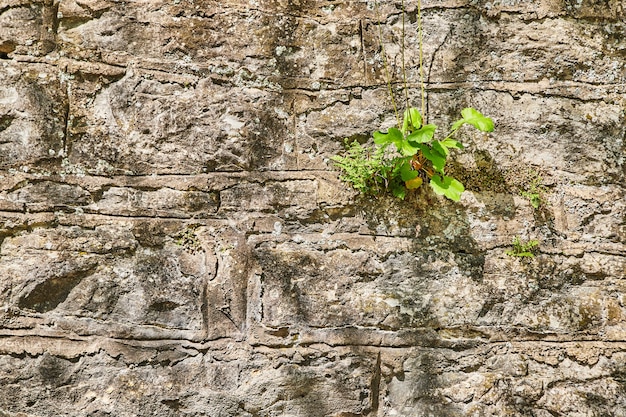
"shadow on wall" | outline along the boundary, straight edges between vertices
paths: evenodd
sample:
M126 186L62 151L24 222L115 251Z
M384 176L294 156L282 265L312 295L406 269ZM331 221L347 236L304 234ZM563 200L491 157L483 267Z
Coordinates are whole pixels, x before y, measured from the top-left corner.
M440 397L438 381L443 368L438 365L427 348L439 346L438 330L470 324L489 303L480 293L485 257L469 230L469 221L460 214L455 204L437 198L428 189L404 201L388 197L360 201L361 213L354 212L354 218L340 218L334 221L335 233L304 235L290 232L304 229L299 220L284 223L282 234L273 242L263 242L252 249L260 270L262 316L259 321L265 329L276 329L273 335L295 350L302 346L304 361L282 365L284 375L281 379L285 415L332 416L377 415L379 408L388 407L389 401L406 412L420 410L440 416L458 415L458 408ZM327 373L317 366L322 359L311 360L308 349L317 344L335 352L336 358L326 363ZM360 234L349 237L340 232L341 225L359 223ZM459 279L474 289L469 293L455 294ZM403 372L405 360L409 363L410 372ZM393 353L381 353L381 348ZM401 358L394 350L402 351Z

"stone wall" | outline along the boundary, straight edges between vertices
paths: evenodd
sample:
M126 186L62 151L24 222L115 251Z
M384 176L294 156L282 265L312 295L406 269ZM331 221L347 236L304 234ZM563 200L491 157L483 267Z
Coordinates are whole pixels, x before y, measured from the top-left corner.
M626 416L626 242L625 217L626 7L622 0L423 0L423 14L429 122L448 127L463 107L472 106L494 119L497 129L489 136L466 128L460 137L467 146L450 167L469 190L454 204L423 188L403 201L385 197L361 199L339 179L328 158L342 151L344 137L365 141L372 130L393 126L394 116L385 85L374 1L252 0L0 0L0 396L0 416L301 416L535 416ZM400 81L401 1L379 1L381 30L395 83ZM406 57L410 99L419 103L419 75L415 0L406 0ZM514 236L541 241L537 257L522 259L505 255ZM536 210L521 193L539 176L543 202Z

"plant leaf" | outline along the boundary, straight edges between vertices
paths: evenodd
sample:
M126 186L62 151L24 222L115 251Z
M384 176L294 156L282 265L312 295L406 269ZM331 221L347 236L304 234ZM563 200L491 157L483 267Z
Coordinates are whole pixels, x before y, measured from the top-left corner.
M494 130L494 124L491 118L485 116L475 109L470 107L463 109L461 113L463 117L464 123L470 124L479 130L485 132L490 132ZM454 124L453 127L454 130Z
M441 144L447 148L451 148L464 149L464 145L461 143L453 139L449 138L447 138L440 142Z
M402 130L403 135L406 135L407 132L412 132L421 128L422 122L422 118L420 113L417 108L412 107L404 111L404 116Z
M436 194L445 196L450 199L454 201L459 201L462 193L465 191L463 184L454 178L445 176L433 175L430 180L430 184Z
M429 160L430 160L435 170L443 174L444 169L446 161L446 156L441 154L436 150L432 148L425 144L419 144L419 147L423 155Z
M432 148L438 152L438 153L447 157L447 156L449 153L449 151L447 147L442 144L442 142L437 141L433 141L432 144Z
M451 127L451 131L454 132L467 122L466 120L462 118L454 122L452 126Z
M414 146L407 141L403 140L398 148L399 152L404 156L412 156L416 154L419 150L419 148L415 146Z
M536 194L530 197L530 203L534 209L538 209L540 206L541 201L539 195L536 195Z
M418 177L415 178L407 181L405 181L405 185L408 190L411 190L419 188L421 186L423 182L422 178L418 176Z
M409 134L406 139L410 142L415 143L424 143L428 142L432 139L437 128L437 126L433 124L427 124Z
M392 194L396 197L402 199L403 201L406 195L406 188L402 185L397 185L392 188Z
M419 173L419 172L412 169L410 162L406 161L401 165L400 170L400 175L402 180L406 182L418 177Z
M387 133L385 133L378 131L373 132L374 142L378 145L382 146L392 144L396 144L396 147L400 148L402 142L404 138L403 134L399 129L395 128L390 128Z

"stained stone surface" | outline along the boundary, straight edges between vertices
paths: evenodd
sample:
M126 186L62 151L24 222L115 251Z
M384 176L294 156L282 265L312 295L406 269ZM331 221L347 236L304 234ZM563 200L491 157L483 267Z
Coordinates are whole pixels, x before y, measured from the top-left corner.
M401 2L284 0L218 1L0 0L0 417L73 416L351 417L626 416L626 145L626 7L621 0L423 0L424 54L428 120L444 129L469 105L494 118L496 130L488 135L468 129L460 133L467 150L455 154L449 169L467 185L460 203L449 202L422 188L403 201L386 197L362 198L341 182L329 158L344 150L344 139L367 141L372 130L393 126L395 115L387 92L380 40L381 33L396 92L401 93ZM406 0L406 69L410 101L420 101L417 2ZM540 241L536 258L517 258L505 255L514 237ZM534 183L542 198L536 209L525 195Z

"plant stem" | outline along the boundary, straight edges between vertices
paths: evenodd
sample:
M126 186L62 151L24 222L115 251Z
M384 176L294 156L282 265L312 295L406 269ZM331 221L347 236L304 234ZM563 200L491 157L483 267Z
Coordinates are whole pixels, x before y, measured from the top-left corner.
M404 0L402 0L402 22L401 45L401 53L402 67L403 85L405 96L405 109L409 110L409 100L408 93L407 78L405 66L405 4ZM409 112L409 118L411 117Z
M421 0L418 0L417 5L418 36L419 40L419 56L420 78L421 104L421 112L423 120L426 120L425 92L425 86L423 64L423 30L422 21L421 4Z
M393 107L398 127L398 129L402 127L400 120L391 82L391 78L389 72L389 68L383 41L381 20L379 10L378 3L379 2L375 1L375 10L378 22L379 40L384 68L386 81L388 88L389 94Z
M458 130L458 128L456 129L454 129L450 131L450 133L442 140L444 141L448 139L451 139Z

